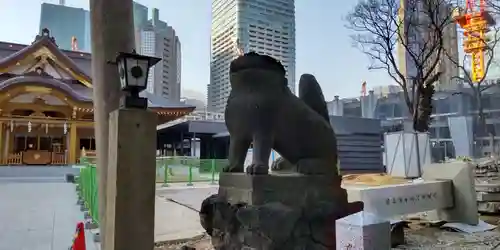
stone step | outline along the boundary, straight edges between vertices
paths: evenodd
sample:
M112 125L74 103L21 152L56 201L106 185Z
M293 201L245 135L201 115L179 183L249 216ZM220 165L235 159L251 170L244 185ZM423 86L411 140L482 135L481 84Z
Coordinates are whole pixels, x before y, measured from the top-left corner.
M481 192L496 193L500 192L500 182L479 182L479 184L476 180L475 186L476 192Z
M500 211L500 202L493 202L490 201L486 202L478 202L478 211L481 213L499 213Z
M481 192L477 192L477 201L482 202L495 201L499 201L500 203L500 193Z

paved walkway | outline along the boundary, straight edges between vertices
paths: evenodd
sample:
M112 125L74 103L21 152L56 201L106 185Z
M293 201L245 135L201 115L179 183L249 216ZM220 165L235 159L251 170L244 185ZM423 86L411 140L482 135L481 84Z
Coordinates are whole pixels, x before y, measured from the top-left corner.
M83 221L83 215L76 204L77 198L74 185L69 183L65 183L63 177L43 177L39 178L35 177L27 178L18 177L16 178L0 178L0 250L65 250L70 246L75 232L77 222ZM97 250L96 246L92 241L91 235L87 232L87 250Z
M155 234L155 242L182 239L183 239L197 236L204 233L204 229L200 225L198 212L194 211L192 208L199 211L202 202L205 198L214 193L217 192L217 187L212 185L199 185L190 187L180 184L178 185L174 185L168 188L158 188L156 194L157 194L156 203ZM169 201L170 199L174 201Z
M83 221L83 215L76 204L77 196L74 184L65 183L64 174L71 170L67 168L48 169L35 167L12 168L0 167L0 250L66 250L71 244L77 222ZM217 192L217 186L209 183L197 183L193 186L188 186L184 183L176 183L166 187L157 186L155 229L155 242L183 239L197 236L205 232L199 222L199 214L188 207L199 210L202 201L211 194ZM96 250L100 249L97 243L93 243L91 232L86 232L88 250Z

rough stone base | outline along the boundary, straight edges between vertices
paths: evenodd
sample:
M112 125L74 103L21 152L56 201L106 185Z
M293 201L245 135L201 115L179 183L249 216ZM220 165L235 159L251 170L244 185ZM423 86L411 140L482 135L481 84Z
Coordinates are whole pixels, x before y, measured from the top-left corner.
M100 230L98 229L93 229L92 231L91 229L91 234L94 242L99 243L101 242Z
M271 250L279 249L288 250L300 249L317 250L335 249L335 221L339 218L361 211L363 206L361 202L348 203L346 191L340 187L340 178L328 176L306 176L298 174L278 175L259 175L255 176L236 173L223 173L220 177L218 194L208 197L202 204L200 215L201 224L212 238L212 242L216 250L248 249Z
M91 229L89 230L96 229L98 228L98 224L94 222L91 220L86 220L84 225L85 227L85 229Z

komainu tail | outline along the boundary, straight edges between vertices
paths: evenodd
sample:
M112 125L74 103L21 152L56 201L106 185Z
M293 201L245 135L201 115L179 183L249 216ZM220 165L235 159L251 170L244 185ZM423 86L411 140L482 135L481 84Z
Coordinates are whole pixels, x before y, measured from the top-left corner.
M299 84L299 98L305 103L312 109L325 119L325 120L329 125L330 123L327 106L322 90L319 84L314 76L310 74L304 74L300 77ZM290 171L295 167L285 159L280 157L272 163L271 169L274 171Z
M304 74L300 77L299 84L299 98L320 115L326 120L328 124L330 123L327 106L322 90L319 84L314 76L310 74Z

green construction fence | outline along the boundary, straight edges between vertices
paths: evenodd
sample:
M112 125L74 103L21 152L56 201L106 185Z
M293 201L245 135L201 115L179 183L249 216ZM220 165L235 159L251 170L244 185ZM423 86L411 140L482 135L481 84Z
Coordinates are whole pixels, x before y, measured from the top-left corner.
M214 184L218 183L219 178L219 174L228 163L227 159L199 159L187 157L158 157L156 161L157 175L157 183L162 183L165 187L172 183L185 183L188 185L192 185L197 182L208 182Z
M213 184L217 184L219 179L219 174L227 164L227 159L198 159L186 157L158 157L156 160L156 182L162 184L162 186L168 186L173 183L190 186L202 182ZM94 223L99 225L98 200L98 186L96 166L83 156L80 160L80 174L77 180L79 194Z
M99 224L98 201L98 187L96 165L91 163L90 163L84 159L80 162L84 165L80 169L80 174L78 178L77 182L79 186L78 191L80 192L79 195L82 199L86 208L87 208L90 215L94 223Z

